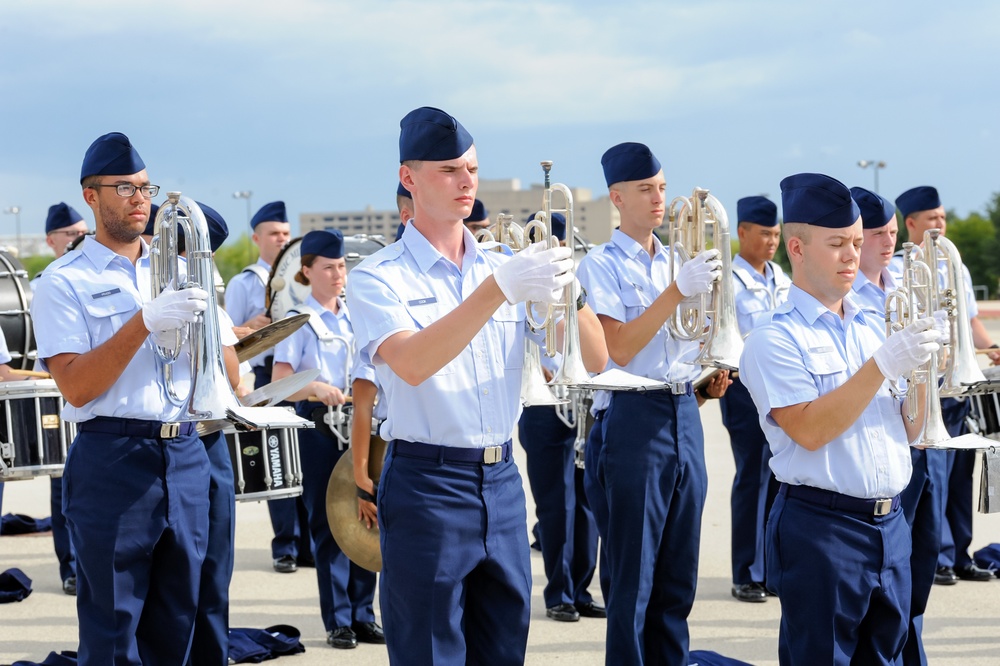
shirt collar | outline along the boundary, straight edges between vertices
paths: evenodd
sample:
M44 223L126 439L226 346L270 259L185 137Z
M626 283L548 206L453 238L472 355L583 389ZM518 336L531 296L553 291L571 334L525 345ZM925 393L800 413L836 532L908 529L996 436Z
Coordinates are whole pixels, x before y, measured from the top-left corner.
M343 318L348 317L347 312L346 304L342 297L337 298L338 309L337 313L330 311L317 301L311 292L310 292L305 301L304 304L320 315L328 314L337 318Z
M637 241L623 232L619 229L615 229L612 234L611 242L621 249L625 254L631 258L636 258L641 253L645 253L645 248ZM654 251L653 258L655 259L664 256L664 247L656 234L652 234Z
M761 276L761 274L738 253L734 256L732 261L734 265L747 269L753 276ZM775 276L770 262L765 262L763 277L770 282L774 280Z
M811 295L793 283L789 290L788 299L802 315L810 325L814 325L817 320L825 314L837 315ZM850 292L843 297L844 319L845 323L861 315L862 313L860 306L854 301Z
M132 264L127 258L114 252L109 248L98 241L95 237L85 239L82 245L81 251L93 264L98 270L102 272L114 261L118 258L122 261ZM137 264L148 260L149 254L149 245L140 237L141 251Z
M445 261L444 256L426 239L415 225L408 223L407 230L402 237L401 241L414 258L421 272L426 273L439 261ZM471 232L463 226L464 253L463 258L463 272L477 260L477 242Z

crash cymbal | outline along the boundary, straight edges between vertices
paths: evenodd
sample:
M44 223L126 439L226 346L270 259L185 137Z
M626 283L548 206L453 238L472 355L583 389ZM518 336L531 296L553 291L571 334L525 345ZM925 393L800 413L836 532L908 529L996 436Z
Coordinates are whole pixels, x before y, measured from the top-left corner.
M352 448L348 448L337 462L328 482L326 501L326 510L329 526L337 544L352 562L370 571L377 572L383 567L380 549L380 535L377 523L369 530L363 521L358 520L358 508L355 482L354 478ZM380 478L387 446L386 442L374 434L370 441L369 466L369 477L376 480Z
M272 382L253 391L239 399L243 405L253 407L274 405L300 390L317 378L321 370L317 368L302 371Z
M239 340L234 347L240 362L246 361L271 348L289 336L308 321L310 315L303 313L284 318L267 325Z

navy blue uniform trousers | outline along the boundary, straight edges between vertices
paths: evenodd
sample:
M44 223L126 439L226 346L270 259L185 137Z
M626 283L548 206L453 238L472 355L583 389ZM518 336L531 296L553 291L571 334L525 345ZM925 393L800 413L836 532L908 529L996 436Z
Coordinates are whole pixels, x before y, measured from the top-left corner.
M205 559L202 569L197 613L195 619L194 636L189 664L193 666L224 666L229 663L229 589L234 567L235 497L234 474L227 444L223 432L217 432L201 438L210 462L209 511L209 528Z
M451 462L443 458L444 447L423 446L443 451L440 458L432 459L396 453L396 442L390 442L378 491L378 515L383 563L379 589L390 663L411 666L453 666L469 664L520 665L524 662L528 633L531 580L524 488L508 444L505 459L495 464Z
M284 556L290 556L297 560L306 558L311 552L311 548L308 525L308 517L302 496L268 500L267 505L274 535L271 544L272 558L277 559ZM254 388L257 389L271 382L271 371L269 366L253 366L255 378ZM288 405L291 403L283 402L280 405Z
M767 439L760 427L756 407L747 389L737 377L729 387L720 402L723 423L729 432L736 470L731 493L731 549L732 581L735 586L764 581L764 529L766 517L777 491L777 486L768 464L771 454Z
M54 549L59 563L60 577L62 581L76 576L75 549L73 547L65 517L62 512L62 477L51 477L50 482L50 506Z
M547 581L543 594L546 609L562 604L580 605L593 603L593 598L587 589L596 570L598 541L597 528L583 488L583 470L576 468L574 447L577 429L567 427L552 406L534 406L524 408L518 427L519 441L525 450L527 459L526 470L536 509L544 568Z
M603 598L607 603L610 587L610 569L607 552L607 526L609 521L606 492L603 476L600 472L600 459L603 448L603 419L606 410L596 410L594 422L589 433L584 452L585 464L583 479L583 488L593 515L599 538L599 552L600 558L599 579Z
M969 551L972 539L973 501L973 479L976 451L972 450L947 451L947 488L944 492L945 497L944 502L945 512L941 538L941 551L938 561L938 566L965 567L972 563ZM955 437L968 432L966 418L971 410L970 400L959 401L945 397L941 402L943 419L950 435Z
M63 479L64 512L77 553L78 592L77 603L80 642L79 663L84 666L101 666L125 664L170 665L184 664L191 644L209 521L209 461L203 444L194 433L171 439L110 434L85 430L90 421L80 424L81 430L69 451Z
M886 516L877 517L830 508L787 495L783 485L773 506L767 525L767 585L780 597L782 609L779 636L779 662L782 666L824 664L867 666L898 663L907 633L910 599L910 535L900 504Z
M604 419L604 446L599 466L604 477L610 520L608 524L608 549L611 572L610 596L608 600L607 664L687 664L689 638L687 619L694 601L697 579L701 523L707 488L702 425L695 396L660 391L643 393L614 392Z
M326 513L327 490L334 467L343 454L336 441L317 428L299 430L299 445L303 474L303 501L306 507L317 576L321 615L327 632L340 627L351 626L353 622L374 622L373 602L376 584L376 574L353 563L342 551L332 535ZM311 419L311 413L316 407L315 403L300 402L297 411L300 416Z

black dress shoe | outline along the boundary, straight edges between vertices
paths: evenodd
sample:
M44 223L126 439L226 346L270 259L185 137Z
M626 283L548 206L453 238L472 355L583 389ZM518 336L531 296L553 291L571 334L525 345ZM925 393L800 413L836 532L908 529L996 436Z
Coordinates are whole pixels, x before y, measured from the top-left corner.
M593 602L582 604L576 604L575 607L578 613L581 617L596 618L606 618L607 615L605 607Z
M351 628L356 635L357 641L372 644L386 644L386 639L382 629L376 622L366 622L362 623L354 623Z
M298 568L315 568L315 562L312 556L300 556L295 560Z
M973 563L963 566L955 567L954 571L956 576L961 580L974 581L987 581L993 579L993 574L990 570L981 568Z
M356 648L358 643L357 637L351 627L344 626L328 632L327 643L331 646L338 649L349 649Z
M955 572L951 567L939 566L935 573L934 580L934 584L943 585L956 585L958 578Z
M276 572L283 573L292 573L297 571L298 566L294 557L290 555L283 555L273 561L273 567Z
M574 605L565 603L546 609L547 617L560 622L577 622L580 618L580 614Z
M62 583L62 587L65 594L72 596L77 596L77 578L74 576L70 576L65 579Z
M765 602L767 598L767 593L764 587L761 583L753 582L747 584L733 585L731 590L732 596L741 601L754 603Z

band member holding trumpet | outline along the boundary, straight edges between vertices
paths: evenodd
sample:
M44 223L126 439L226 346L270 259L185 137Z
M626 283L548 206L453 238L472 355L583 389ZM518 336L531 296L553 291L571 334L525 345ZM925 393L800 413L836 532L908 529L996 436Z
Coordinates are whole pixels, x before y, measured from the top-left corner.
M327 518L326 506L327 486L335 465L348 446L330 431L337 426L324 419L329 407L346 404L349 387L346 378L353 356L353 332L349 313L341 297L347 274L342 233L336 229L307 232L301 243L301 268L295 277L297 282L310 286L312 292L304 304L293 309L310 315L309 323L278 344L274 352L273 379L277 381L303 370L319 368L320 376L304 388L288 397L288 401L297 401L296 410L299 415L316 422L317 428L304 430L298 435L303 468L303 500L306 507L318 582L321 614L327 633L327 643L335 648L348 649L356 647L359 640L370 643L385 643L383 632L375 622L373 607L376 576L350 561L334 540Z
M388 415L381 434L390 443L378 491L378 515L382 552L381 601L391 664L523 664L526 649L531 579L523 486L511 453L511 436L517 422L526 325L522 302L557 303L573 280L571 250L535 244L511 257L481 248L462 222L471 213L478 183L478 162L471 135L450 114L425 106L409 113L400 121L400 181L413 197L415 213L400 241L381 250L355 267L348 287L357 344L363 359L374 364L387 398ZM585 306L579 313L580 348L588 369L601 370L606 357L597 321Z
M583 471L575 463L575 444L578 428L567 425L552 405L525 406L518 424L519 441L526 451L528 480L535 503L541 549L547 583L543 592L547 617L557 621L577 621L582 617L606 618L605 608L595 602L588 588L595 572L597 563L598 533L583 487ZM562 213L552 213L552 234L565 245L566 219ZM561 357L557 353L554 357L542 356L542 363L547 379L551 379ZM587 414L573 412L572 419L586 419ZM572 405L578 408L584 404L583 400Z
M609 242L592 250L580 264L580 279L605 333L611 367L671 384L667 391L619 392L595 396L595 407L606 409L603 419L603 448L595 471L606 496L609 515L606 538L611 577L607 613L607 664L687 663L688 643L687 620L695 595L702 510L707 488L702 426L692 383L702 368L685 363L698 355L699 343L676 340L664 325L685 298L709 292L721 271L718 250L706 250L684 263L675 276L669 275L668 252L652 231L663 224L666 182L659 161L644 144L623 142L605 152L601 161L611 200L621 214L621 225ZM713 398L722 395L729 381L727 372L721 372L708 390Z
M64 508L77 554L80 664L115 663L182 664L188 658L208 529L209 459L191 421L184 421L185 407L172 401L155 352L207 308L208 293L201 288L165 289L152 299L148 246L140 239L157 186L151 185L141 158L124 134L112 133L99 137L86 152L81 172L83 198L95 214L97 234L75 251L54 262L37 285L32 303L39 357L52 375L67 403L62 417L78 423L78 434L70 449L63 476ZM183 345L173 369L173 391L186 396L192 380L188 347ZM230 376L237 372L238 361L231 349L224 355Z
M861 215L846 186L826 175L805 173L786 177L781 183L786 249L793 271L788 301L748 337L740 363L741 378L751 393L773 454L770 466L781 485L767 522L767 586L780 597L782 608L779 643L779 663L895 663L904 647L910 602L910 535L898 497L910 479L909 442L916 440L923 426L925 390L913 389L903 401L890 391L890 384L930 361L942 336L931 317L919 319L886 338L884 320L876 311L860 307L850 292L857 275L864 236ZM907 400L919 400L913 422L906 418Z
M290 226L284 201L274 201L264 205L251 217L252 240L259 250L258 260L230 279L225 295L225 308L237 326L255 331L272 322L265 308L265 291L272 265L290 238ZM299 565L309 565L312 561L305 507L301 497L268 500L267 504L274 534L271 544L273 567L278 573L291 573L296 571ZM271 382L273 353L264 352L249 360L255 378L254 389L258 389Z

